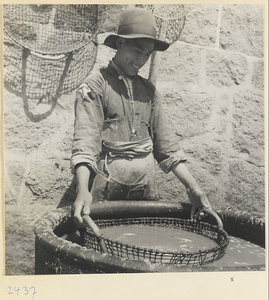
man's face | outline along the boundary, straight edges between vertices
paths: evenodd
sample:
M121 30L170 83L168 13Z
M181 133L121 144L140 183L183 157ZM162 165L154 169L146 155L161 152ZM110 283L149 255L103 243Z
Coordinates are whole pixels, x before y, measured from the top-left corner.
M138 38L140 39L121 39L118 44L118 49L115 58L115 64L128 76L133 76L137 74L139 69L147 62L149 58L153 51L154 45L154 41L150 39Z

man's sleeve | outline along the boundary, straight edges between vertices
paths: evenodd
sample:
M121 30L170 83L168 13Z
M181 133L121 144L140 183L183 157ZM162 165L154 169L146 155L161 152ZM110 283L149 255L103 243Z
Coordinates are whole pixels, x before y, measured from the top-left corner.
M171 126L168 121L167 116L163 108L160 94L155 90L154 98L152 103L151 126L151 134L154 146L154 156L158 163L160 168L166 173L170 172L172 167L177 164L181 162L185 162L187 159L184 153L180 148L180 144L179 140Z
M97 172L97 161L100 155L102 148L102 137L101 139L104 116L101 91L100 86L101 83L93 80L89 80L85 83L81 84L76 93L75 106L75 118L73 142L72 146L71 169L73 174L77 164L83 163L88 165L93 171Z

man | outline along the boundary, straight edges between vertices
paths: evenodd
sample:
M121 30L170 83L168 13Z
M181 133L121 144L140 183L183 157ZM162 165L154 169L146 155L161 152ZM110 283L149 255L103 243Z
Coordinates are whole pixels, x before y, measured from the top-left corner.
M121 16L118 29L118 34L109 35L104 41L105 45L117 50L115 56L108 66L92 73L79 88L76 96L75 113L76 114L71 166L77 182L77 196L73 206L75 222L79 225L83 225L82 216L90 214L90 208L92 201L101 200L122 200L147 199L152 200L157 198L156 192L157 190L154 172L157 161L161 169L166 173L172 171L175 175L185 186L192 205L191 214L192 219L197 209L200 212L211 208L206 196L188 170L185 164L186 159L184 154L180 149L177 139L170 128L163 110L160 96L152 83L138 75L138 71L148 60L153 51L164 51L170 46L166 42L156 39L156 24L153 15L148 11L141 8L128 8Z

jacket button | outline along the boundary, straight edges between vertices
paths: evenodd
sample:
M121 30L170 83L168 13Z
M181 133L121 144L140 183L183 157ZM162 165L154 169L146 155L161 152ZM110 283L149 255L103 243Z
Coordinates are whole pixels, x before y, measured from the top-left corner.
M123 78L121 75L117 78L120 80L124 79Z

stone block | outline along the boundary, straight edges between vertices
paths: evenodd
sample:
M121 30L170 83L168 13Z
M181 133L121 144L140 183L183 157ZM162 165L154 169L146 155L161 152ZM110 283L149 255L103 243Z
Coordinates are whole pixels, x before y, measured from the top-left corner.
M162 53L161 60L159 68L158 81L161 82L170 80L174 82L178 83L178 88L186 90L190 88L199 84L199 76L201 68L201 49L187 45L179 42L175 42L166 52Z
M41 200L45 204L43 205L54 204L56 208L59 203L55 203L55 199L62 199L64 195L72 183L72 178L69 167L69 164L63 161L55 160L49 160L38 166L33 167L30 172L26 179L25 185L31 190L34 200Z
M238 159L234 159L229 161L229 172L228 174L229 182L226 187L225 198L227 205L236 210L243 212L245 211L253 214L253 215L257 214L264 215L265 209L264 170L264 168L260 168L243 160Z
M171 89L168 93L163 91L164 104L164 108L167 114L168 114L168 118L176 134L182 139L184 139L203 134L207 131L211 113L213 102L213 100L209 94L205 93L199 93L183 92L176 90Z
M25 167L25 162L23 161L9 160L5 160L5 203L10 204L15 204L17 203L17 199L20 189L20 185L22 181L24 175Z
M218 18L219 10L220 5L186 5L187 12L185 25L180 37L179 36L179 41L185 42L185 43L198 45L208 47L214 47L216 42L216 34Z
M244 91L236 93L233 97L234 99L233 128L233 131L231 139L233 149L234 149L243 157L248 161L255 165L260 166L264 165L264 102L263 96L254 93L250 91Z
M65 122L65 116L62 112L56 112L57 108L50 116L38 122L33 122L25 115L25 111L23 109L23 104L22 99L6 91L5 92L5 149L16 149L16 150L20 149L20 152L25 153L30 152L35 149L39 147L45 140L50 138L50 136L59 131L59 125Z
M258 60L253 62L253 66L252 83L253 87L257 89L263 90L264 88L264 64L263 60Z
M236 4L234 5L223 5L220 34L220 47L225 50L233 51L243 53L250 56L263 57L263 5L245 4Z
M107 8L103 15L105 16L105 19L102 27L101 30L107 32L111 31L117 32L117 28L118 28L120 14L129 6L127 5L115 5L111 4L113 5L107 5Z
M184 148L185 153L190 156L194 159L199 162L199 164L203 166L210 174L217 175L222 171L223 163L223 159L225 155L225 150L223 142L217 142L213 135L207 134L209 135L203 135L203 137L197 137L187 144Z
M247 75L249 71L248 61L243 55L231 53L227 53L219 51L211 51L207 53L207 62L206 66L207 84L222 87L229 87L241 85L245 83Z

